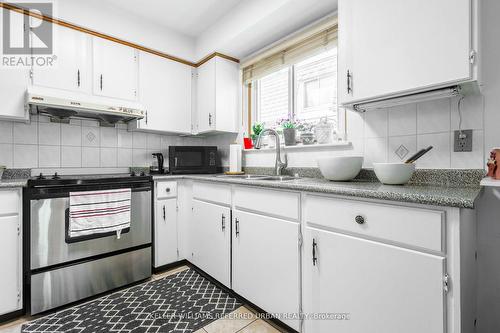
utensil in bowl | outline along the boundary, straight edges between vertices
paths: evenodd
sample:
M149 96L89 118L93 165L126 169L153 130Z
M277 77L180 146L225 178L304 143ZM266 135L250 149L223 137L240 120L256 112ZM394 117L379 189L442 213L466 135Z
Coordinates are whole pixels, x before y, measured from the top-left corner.
M411 178L415 170L415 163L373 163L374 171L377 177L381 183L389 185L402 185L407 183Z
M422 149L415 154L413 155L404 162L406 163L413 163L428 152L433 148L433 146L429 146L429 147Z

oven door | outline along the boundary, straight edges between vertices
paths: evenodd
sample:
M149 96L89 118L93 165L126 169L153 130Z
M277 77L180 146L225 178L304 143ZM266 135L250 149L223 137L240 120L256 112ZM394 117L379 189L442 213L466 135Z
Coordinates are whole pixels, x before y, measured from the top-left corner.
M216 173L216 153L217 149L216 147L196 146L171 146L169 149L169 163L170 173L175 174L204 173Z
M66 213L69 206L69 197L66 193L56 197L34 199L30 200L30 239L30 266L32 270L73 261L102 254L108 253L151 243L151 186L139 188L132 188L131 203L131 226L129 232L123 233L119 239L113 235L71 243L66 242Z

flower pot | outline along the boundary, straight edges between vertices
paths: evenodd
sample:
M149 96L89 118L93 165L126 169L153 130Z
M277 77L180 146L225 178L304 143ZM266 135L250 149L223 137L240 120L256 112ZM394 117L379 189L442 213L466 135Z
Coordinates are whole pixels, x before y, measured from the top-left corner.
M296 129L294 128L284 128L283 130L285 145L288 146L296 145Z

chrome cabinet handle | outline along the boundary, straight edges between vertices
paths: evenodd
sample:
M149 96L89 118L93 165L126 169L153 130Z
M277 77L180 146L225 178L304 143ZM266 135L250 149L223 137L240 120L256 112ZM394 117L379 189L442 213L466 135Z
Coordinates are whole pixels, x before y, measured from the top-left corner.
M226 215L222 214L221 222L222 226L221 225L222 231L223 232L224 232L226 227L225 222L225 216Z
M236 237L238 237L240 232L239 231L239 220L237 219L235 219L235 233Z
M365 223L366 222L364 217L360 215L358 215L355 217L355 221L357 224L361 224L360 225Z
M103 76L101 73L100 78L100 89L102 92L103 88Z
M170 192L170 188L166 188L166 192L169 193Z
M209 126L212 126L212 116L209 112Z
M163 218L165 222L166 220L166 208L164 204L163 206Z
M313 266L316 266L317 260L316 252L317 244L316 240L313 237L312 248L312 260Z
M351 70L347 70L347 94L351 94L353 90L352 89L352 72L349 71Z
M77 86L80 87L80 71L78 68L77 75Z

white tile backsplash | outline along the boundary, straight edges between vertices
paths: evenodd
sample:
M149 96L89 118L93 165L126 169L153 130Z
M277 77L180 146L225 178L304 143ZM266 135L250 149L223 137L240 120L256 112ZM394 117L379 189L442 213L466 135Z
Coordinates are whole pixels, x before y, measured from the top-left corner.
M77 125L65 124L61 124L61 144L67 146L76 146L80 147L82 144L82 127Z
M8 168L12 168L13 166L13 144L7 143L9 144L2 144L4 143L0 144L0 165L4 166Z
M417 104L417 134L422 134L444 132L450 130L450 123L451 101L450 99L441 99L420 103Z
M13 126L12 122L2 121L0 121L0 143L13 143Z
M147 134L147 148L151 150L151 149L156 150L160 150L161 148L161 140L160 135L154 134Z
M80 168L82 165L82 147L78 146L79 147L73 146L62 146L61 149L61 167L64 168Z
M86 168L93 167L99 167L100 165L100 148L98 147L82 147L82 167Z
M450 159L451 155L450 142L451 144L450 134L449 132L440 133L424 134L417 136L417 149L419 150L425 148L429 146L433 146L433 149L420 158L416 163L417 166L421 168L450 168L451 164Z
M471 129L475 130L484 128L484 119L482 111L484 107L484 96L480 95L469 95L462 100L460 110L461 110L462 120L461 129ZM459 98L455 98L451 100L451 129L455 130L459 129L459 125L460 121L458 105Z
M388 162L403 162L405 161L416 152L416 144L417 146L416 140L417 140L415 135L409 135L407 136L397 136L389 137L388 146Z
M82 146L87 147L99 147L100 145L100 131L99 127L95 127L83 126L82 129Z
M133 148L136 149L146 149L147 147L147 133L133 132Z
M38 144L38 123L34 121L28 124L22 123L13 123L13 142L16 144Z
M363 164L365 168L373 168L373 163L378 162L387 162L387 138L365 138L364 151L364 162Z
M117 151L117 167L127 167L132 166L132 160L133 162L132 155L132 151L134 150L127 148L118 148Z
M119 129L117 133L117 147L122 148L132 148L133 146L133 133L126 130Z
M38 145L38 155L39 159L38 164L39 168L59 168L61 165L60 159L61 159L61 146L45 145Z
M38 145L14 144L13 165L14 168L29 168L33 166L38 166Z
M416 135L416 128L417 124L416 119L416 113L417 113L415 104L409 104L395 107L388 109L388 135L391 136Z
M38 131L38 143L41 145L61 145L61 125L58 123L51 123L49 122L45 123L39 122Z
M117 167L117 148L100 148L100 166L103 167Z
M117 129L115 128L105 127L101 127L100 130L100 146L103 147L117 147Z
M388 132L388 113L386 109L381 110L374 110L371 112L366 112L364 116L364 138L375 138L386 137Z

